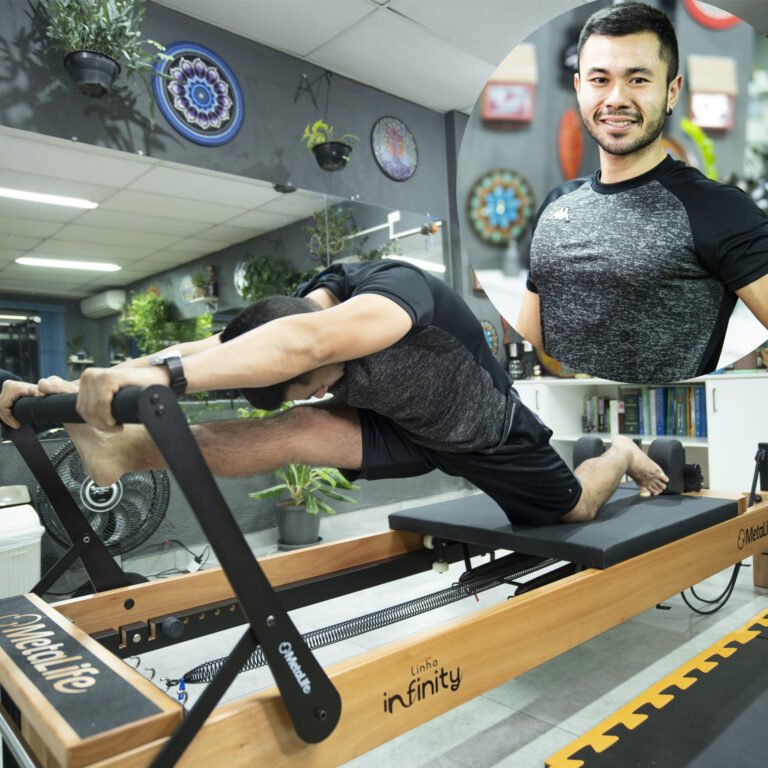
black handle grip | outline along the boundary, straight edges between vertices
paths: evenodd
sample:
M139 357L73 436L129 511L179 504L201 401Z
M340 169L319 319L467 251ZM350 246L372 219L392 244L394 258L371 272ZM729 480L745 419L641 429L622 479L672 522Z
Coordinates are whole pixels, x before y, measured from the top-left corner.
M12 408L13 415L20 423L25 424L44 422L51 423L82 423L84 419L76 412L77 393L50 394L44 397L27 397L21 398L15 402ZM139 423L138 412L138 402L141 395L148 387L127 387L119 391L113 399L112 412L118 424Z

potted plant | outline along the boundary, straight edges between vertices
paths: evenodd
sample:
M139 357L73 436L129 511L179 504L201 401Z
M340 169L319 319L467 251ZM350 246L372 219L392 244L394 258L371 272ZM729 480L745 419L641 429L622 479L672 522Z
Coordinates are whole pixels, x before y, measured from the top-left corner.
M201 272L199 272L192 275L191 278L192 285L194 289L196 298L202 298L208 295L209 280L207 275Z
M140 354L149 354L172 344L206 338L209 334L212 321L212 317L208 312L192 318L174 319L174 305L162 296L157 289L151 288L146 291L133 294L130 301L126 306L118 325L119 331L134 339Z
M307 238L307 248L312 258L322 260L325 266L329 266L332 262L342 254L358 231L353 217L350 211L344 207L336 206L337 207L326 208L313 215L311 224L303 229Z
M334 128L322 120L318 120L313 123L308 123L304 130L301 141L306 141L308 150L314 154L319 166L325 171L335 171L343 169L347 163L354 144L359 140L357 136L347 133L334 140Z
M154 73L153 64L158 56L163 56L164 47L154 40L141 38L140 30L146 10L146 0L44 0L35 7L35 12L39 15L52 48L65 53L64 66L82 93L90 97L100 98L109 92L121 70L127 78L137 73L145 76ZM153 50L147 50L145 46L151 46Z
M324 496L339 502L354 503L354 499L338 490L356 490L358 487L349 482L338 469L327 467L313 467L303 464L288 464L274 472L281 483L262 490L249 493L250 498L259 499L275 497L287 494L288 499L278 504L278 545L280 549L292 549L311 545L320 541L319 533L320 513L335 514L335 510L322 498Z
M248 259L242 268L239 277L238 291L243 298L249 301L254 301L268 296L281 295L288 295L294 292L299 284L309 279L315 274L315 270L300 271L285 259L274 255L264 254Z

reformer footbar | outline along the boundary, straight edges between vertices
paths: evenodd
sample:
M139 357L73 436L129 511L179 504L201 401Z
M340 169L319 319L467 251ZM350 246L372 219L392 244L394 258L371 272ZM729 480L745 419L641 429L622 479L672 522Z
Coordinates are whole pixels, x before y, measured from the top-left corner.
M207 538L239 601L249 626L222 669L165 747L152 763L153 768L167 768L177 761L247 659L260 643L297 735L305 742L314 743L324 740L334 729L341 714L341 700L335 688L304 642L251 551L208 468L173 393L165 386L152 386L145 388L130 387L120 391L114 398L112 412L118 424L140 423L144 425L168 464ZM40 398L23 398L14 403L13 414L22 425L45 420L66 423L83 422L75 408L77 396L72 393ZM24 431L27 436L23 441L25 445L35 439L32 431Z

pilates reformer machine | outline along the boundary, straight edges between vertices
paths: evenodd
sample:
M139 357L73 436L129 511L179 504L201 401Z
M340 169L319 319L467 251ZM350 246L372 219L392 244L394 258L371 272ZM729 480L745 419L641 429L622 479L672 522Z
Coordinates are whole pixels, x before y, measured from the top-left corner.
M74 394L19 399L13 410L23 427L7 431L59 515L73 546L28 594L0 600L0 724L5 767L128 768L208 765L225 754L229 766L329 766L341 764L580 644L726 568L753 556L755 585L768 587L768 503L756 490L768 488L768 444L759 444L751 495L685 490L683 448L676 442L661 446L672 493L643 500L634 488L620 487L592 523L513 527L498 507L483 494L390 515L390 531L255 559L211 475L170 388L157 386L121 390L112 407L118 423L143 423L165 457L222 567L169 579L135 584L116 564L64 488L30 425L35 421L78 422ZM512 598L322 669L287 614L290 610L463 560L467 569L455 589L471 594L492 582L512 587ZM243 624L244 633L189 712L121 659ZM222 705L218 702L239 671L257 651L267 660L276 686ZM62 572L79 557L97 593L52 604L41 599ZM498 552L509 552L473 568L471 557Z

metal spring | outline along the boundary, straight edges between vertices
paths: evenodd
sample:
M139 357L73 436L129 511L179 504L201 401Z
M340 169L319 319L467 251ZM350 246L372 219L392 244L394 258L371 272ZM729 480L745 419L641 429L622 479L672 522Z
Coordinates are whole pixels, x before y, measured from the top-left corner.
M549 559L538 564L506 576L489 576L470 579L439 591L323 628L311 631L302 636L308 647L314 650L411 618L503 584L510 584L521 577L558 562L556 559ZM187 684L207 683L213 679L226 661L226 657L202 663L181 676ZM253 670L268 664L262 650L259 646L242 667L241 672Z

